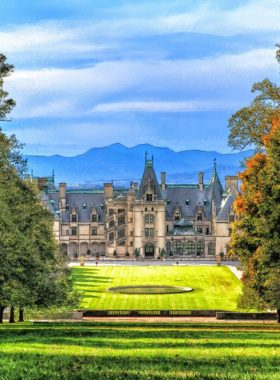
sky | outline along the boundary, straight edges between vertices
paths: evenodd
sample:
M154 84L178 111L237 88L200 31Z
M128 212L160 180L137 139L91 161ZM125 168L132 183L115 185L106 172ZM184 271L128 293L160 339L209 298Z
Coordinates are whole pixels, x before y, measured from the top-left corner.
M279 69L275 56L275 44L280 42L280 11L279 0L208 0L55 0L1 0L0 52L7 56L7 62L15 66L15 71L5 82L5 88L18 105L11 114L12 122L0 125L7 134L15 133L18 139L26 144L24 152L28 154L43 155L59 154L69 156L81 154L93 147L101 147L116 143L120 143L128 147L146 143L161 147L168 147L176 151L196 149L226 153L232 150L227 146L229 117L242 107L249 105L255 95L250 92L253 83L267 78L279 84Z

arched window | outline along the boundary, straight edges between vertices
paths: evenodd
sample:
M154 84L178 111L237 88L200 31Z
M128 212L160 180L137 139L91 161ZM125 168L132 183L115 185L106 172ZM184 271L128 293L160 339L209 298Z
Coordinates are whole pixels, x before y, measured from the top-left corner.
M189 207L190 206L190 202L189 199L186 199L185 204L186 207Z
M170 207L171 201L170 203L170 199L168 199L166 200L167 204L167 207Z
M66 206L66 210L69 210L69 204L67 202Z
M204 199L204 206L207 206L207 199Z
M152 206L151 211L154 211L154 208Z
M204 242L200 241L197 243L197 255L203 255L204 253Z
M175 241L174 246L173 244L174 254L181 255L183 254L183 243L180 241Z
M151 214L150 219L150 223L154 223L154 218Z
M104 204L102 202L100 205L100 211L104 211Z
M145 211L147 211L147 208L145 208Z
M145 223L149 223L149 215L146 215L145 218Z
M186 245L186 254L188 255L195 254L195 246L194 242L187 242Z
M86 211L87 209L87 205L84 203L82 207L83 207L83 211Z
M208 246L208 254L211 255L215 255L216 248L215 243L209 243Z
M114 239L114 233L110 233L109 236L109 241L115 240Z

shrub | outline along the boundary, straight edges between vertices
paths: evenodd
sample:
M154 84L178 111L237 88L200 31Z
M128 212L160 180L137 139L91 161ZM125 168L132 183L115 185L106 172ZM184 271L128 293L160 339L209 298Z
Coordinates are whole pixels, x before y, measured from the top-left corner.
M115 256L116 258L117 254L116 249L115 251L114 249L113 256Z
M87 253L87 255L90 256L91 252L88 248Z
M75 259L76 258L78 258L78 255L76 251L74 254Z
M135 257L139 257L139 253L138 249L135 249L133 254L134 254Z
M99 252L96 252L96 257L99 257L100 256Z
M163 257L166 255L166 252L163 248L160 253L160 256Z
M129 252L126 252L126 257L129 257Z

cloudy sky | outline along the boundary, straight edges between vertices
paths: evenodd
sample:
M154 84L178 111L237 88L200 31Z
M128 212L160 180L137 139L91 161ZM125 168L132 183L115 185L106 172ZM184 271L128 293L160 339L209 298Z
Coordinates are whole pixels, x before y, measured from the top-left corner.
M238 109L252 101L251 84L266 77L279 84L279 70L275 57L275 44L280 42L280 0L208 0L56 0L3 0L1 4L0 50L16 68L14 73L6 82L5 87L18 104L12 115L12 123L2 123L2 128L9 133L16 133L18 139L26 144L25 153L46 155L61 154L69 156L80 154L93 147L101 147L118 142L130 147L143 143L169 147L177 151L191 149L216 150L222 152L231 151L227 145L228 119Z

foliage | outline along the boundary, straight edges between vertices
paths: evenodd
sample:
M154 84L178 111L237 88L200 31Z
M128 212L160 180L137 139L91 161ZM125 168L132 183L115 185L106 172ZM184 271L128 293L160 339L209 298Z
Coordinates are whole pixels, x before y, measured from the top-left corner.
M96 257L99 257L100 256L99 252L96 252Z
M242 285L235 275L226 267L208 266L181 266L127 266L117 267L113 266L99 267L84 267L76 266L71 268L71 273L75 281L75 285L78 290L83 292L84 296L79 308L84 309L116 309L120 310L147 309L159 310L162 309L179 310L202 309L237 310L236 304L238 296L242 293ZM107 291L108 287L123 286L136 286L138 285L167 285L189 287L194 289L192 293L171 295L166 294L162 295L135 295L115 294Z
M129 252L126 252L126 257L129 257Z
M180 379L205 380L239 380L252 379L267 380L280 380L278 347L280 343L280 330L274 325L263 324L187 323L163 323L157 320L157 323L78 323L1 326L0 331L1 336L0 357L1 378L12 380L25 379L80 380L95 379L122 380L126 379L133 380L176 380Z
M133 254L135 257L139 257L139 252L137 248L133 251L135 252Z
M235 113L229 120L230 133L229 138L228 145L234 149L242 150L247 146L251 144L255 145L257 149L262 149L264 145L263 142L263 136L268 134L272 126L273 120L277 119L280 115L280 87L266 79L261 82L255 83L252 88L252 93L259 92L259 94L248 107L245 107ZM275 45L279 48L276 53L276 58L280 64L280 45Z
M163 248L160 253L160 256L163 257L166 255L166 252Z
M263 135L263 142L266 152L266 154L259 151L255 156L247 160L246 165L246 169L243 173L239 173L239 177L242 181L241 192L235 203L235 209L238 216L243 218L233 224L233 231L230 255L238 255L240 259L243 272L244 293L242 298L239 303L240 306L256 307L261 308L280 309L280 278L278 275L280 272L280 179L279 175L280 171L280 124L279 120L275 120L268 135Z
M117 254L116 250L114 250L113 255L115 258L117 255Z
M8 93L3 89L4 79L5 78L7 77L13 72L14 66L6 63L6 59L8 58L2 54L0 54L0 121L7 121L6 115L10 113L15 106L16 104L14 100L12 99L7 99L8 95Z
M87 255L90 256L91 252L89 248L87 251Z

